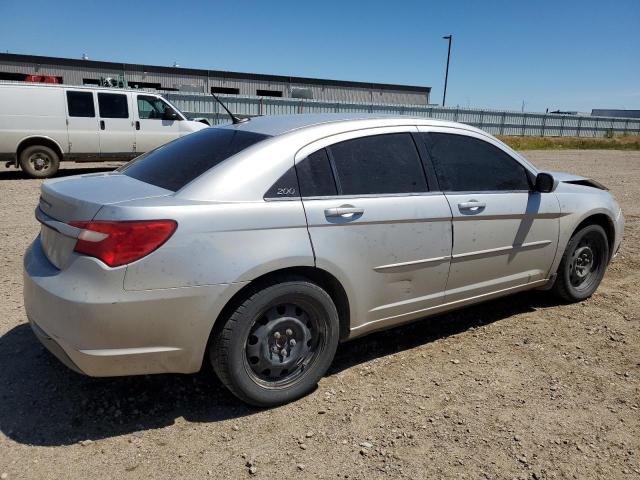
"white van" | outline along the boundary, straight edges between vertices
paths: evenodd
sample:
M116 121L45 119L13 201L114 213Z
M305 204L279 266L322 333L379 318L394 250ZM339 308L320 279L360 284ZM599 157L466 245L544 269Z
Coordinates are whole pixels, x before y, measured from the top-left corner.
M177 138L207 127L204 123L189 120L174 106L157 94L135 90L93 87L79 87L59 85L0 83L0 159L21 168L30 176L36 178L52 177L58 170L60 161L84 161L127 160Z

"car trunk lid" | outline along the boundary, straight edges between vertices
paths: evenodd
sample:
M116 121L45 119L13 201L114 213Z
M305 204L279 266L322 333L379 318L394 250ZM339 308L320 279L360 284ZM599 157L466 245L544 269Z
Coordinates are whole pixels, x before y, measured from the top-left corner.
M35 218L42 224L40 239L44 252L53 265L63 270L73 258L75 245L81 229L71 226L71 222L92 220L103 206L145 198L171 195L173 192L132 178L118 173L101 173L47 181L41 186L41 195Z

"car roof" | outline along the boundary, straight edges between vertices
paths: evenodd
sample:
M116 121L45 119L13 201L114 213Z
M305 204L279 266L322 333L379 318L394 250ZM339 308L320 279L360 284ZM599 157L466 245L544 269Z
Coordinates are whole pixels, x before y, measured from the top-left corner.
M293 131L337 123L357 123L362 127L390 126L395 125L425 125L460 128L486 134L477 128L454 122L419 117L386 115L361 113L322 113L320 114L302 114L274 115L253 117L248 121L238 124L230 124L219 127L250 132L273 136L279 136Z

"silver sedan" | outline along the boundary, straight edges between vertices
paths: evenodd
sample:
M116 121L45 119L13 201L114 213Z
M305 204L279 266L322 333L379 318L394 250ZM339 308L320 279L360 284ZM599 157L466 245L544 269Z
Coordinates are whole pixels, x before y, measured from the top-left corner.
M240 124L202 130L139 157L115 172L50 180L43 184L36 216L43 227L24 257L24 302L34 333L66 366L90 376L105 376L197 371L209 360L223 383L239 398L254 405L269 406L291 401L311 391L330 365L338 342L449 310L528 289L551 289L563 302L587 299L596 289L621 242L624 220L618 204L602 185L585 177L542 171L492 136L467 125L425 119L319 115L259 117Z

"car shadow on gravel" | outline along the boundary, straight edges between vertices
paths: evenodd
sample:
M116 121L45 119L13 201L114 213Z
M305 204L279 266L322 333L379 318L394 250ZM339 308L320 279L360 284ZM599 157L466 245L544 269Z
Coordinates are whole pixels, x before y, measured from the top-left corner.
M6 436L19 443L46 446L68 445L85 440L94 440L169 426L179 417L195 422L213 422L247 415L257 411L237 400L217 379L210 368L204 368L200 373L192 375L155 375L103 378L91 378L75 373L64 366L40 344L27 324L20 324L0 338L0 429Z
M381 331L343 344L339 347L334 361L329 371L329 375L338 373L355 365L377 358L414 348L427 343L485 325L519 314L558 305L557 301L548 292L534 291L528 291L468 307L447 313L431 317L388 330Z
M54 178L66 177L69 176L86 174L107 172L115 170L118 166L116 164L112 166L90 167L64 169L63 167L57 172ZM12 169L10 170L6 170L0 171L0 181L5 180L33 180L21 170L17 169Z
M164 427L173 424L176 418L183 417L190 422L213 422L249 415L259 410L245 405L228 392L219 382L208 366L195 375L156 375L108 378L89 378L69 370L40 345L27 324L20 324L0 338L0 429L6 436L19 443L46 446L68 445L85 440L94 440ZM537 292L528 292L450 313L371 335L341 345L328 375L332 375L369 360L405 350L476 327L488 324L516 314L552 306L548 296Z

